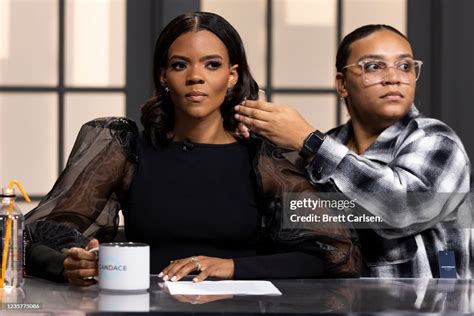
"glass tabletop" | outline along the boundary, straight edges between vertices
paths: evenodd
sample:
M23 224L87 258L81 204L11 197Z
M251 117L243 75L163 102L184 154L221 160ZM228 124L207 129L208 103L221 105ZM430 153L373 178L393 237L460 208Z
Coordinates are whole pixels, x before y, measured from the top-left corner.
M51 314L85 315L99 314L103 312L148 312L159 314L177 313L182 314L220 314L224 313L235 314L245 313L262 314L318 314L323 313L352 314L365 313L390 315L397 314L418 314L435 313L458 314L474 313L474 286L470 280L430 279L378 279L372 278L350 279L319 279L271 280L283 295L277 296L221 295L215 296L201 295L170 295L163 285L161 278L151 275L151 288L145 292L132 293L100 291L96 285L85 287L79 287L66 284L55 283L37 278L27 277L23 289L14 291L3 291L1 314L17 314L18 310L33 312L47 312Z

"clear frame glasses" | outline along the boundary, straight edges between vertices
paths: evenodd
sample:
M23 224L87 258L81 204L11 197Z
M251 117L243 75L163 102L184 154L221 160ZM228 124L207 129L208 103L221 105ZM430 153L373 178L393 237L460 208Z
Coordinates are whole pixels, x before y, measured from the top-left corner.
M343 70L347 68L357 66L361 68L363 84L366 86L377 84L385 80L390 72L390 69L393 69L393 72L401 83L406 84L410 84L416 82L420 75L423 62L419 60L406 59L398 60L391 65L388 65L387 61L367 59L353 64L347 65L342 68Z

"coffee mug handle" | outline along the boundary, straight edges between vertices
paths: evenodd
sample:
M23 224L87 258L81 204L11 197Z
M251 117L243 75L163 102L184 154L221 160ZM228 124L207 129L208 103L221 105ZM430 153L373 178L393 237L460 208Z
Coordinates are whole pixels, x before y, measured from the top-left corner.
M95 247L93 248L88 250L88 252L92 252L96 253L97 256L99 252L99 247ZM98 281L99 279L99 277L97 276L92 276L90 277L84 278L84 280L96 279L94 280Z
M96 248L89 249L88 252L95 252L97 255L99 251L99 247L94 247Z

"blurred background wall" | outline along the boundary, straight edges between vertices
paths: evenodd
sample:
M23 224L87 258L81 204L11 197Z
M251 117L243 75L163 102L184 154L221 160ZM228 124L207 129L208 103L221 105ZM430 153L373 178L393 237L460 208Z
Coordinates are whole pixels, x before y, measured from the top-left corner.
M473 67L474 46L471 31L474 25L474 1L464 0L191 0L0 0L0 182L3 186L12 178L18 178L37 203L49 190L64 166L80 126L88 120L102 116L127 116L139 121L141 104L152 95L153 87L151 69L154 43L162 27L178 14L199 10L214 12L223 16L238 30L244 42L253 73L268 100L294 105L317 129L327 130L347 120L347 113L338 101L334 86L336 49L342 37L357 27L368 23L381 23L393 25L409 37L414 48L416 58L424 61L415 101L425 114L444 120L459 133L472 157L474 146L471 102L474 91ZM22 208L30 209L34 204Z

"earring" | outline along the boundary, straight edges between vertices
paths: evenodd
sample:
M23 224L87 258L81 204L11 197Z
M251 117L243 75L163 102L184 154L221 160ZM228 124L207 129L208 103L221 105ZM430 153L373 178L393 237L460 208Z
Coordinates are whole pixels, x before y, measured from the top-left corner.
M167 86L166 85L164 89L166 93L169 93L170 91L169 87Z
M345 105L345 99L342 95L338 98L340 98L340 103L344 105Z
M232 87L229 87L226 92L226 97L227 97L231 94L232 90Z

